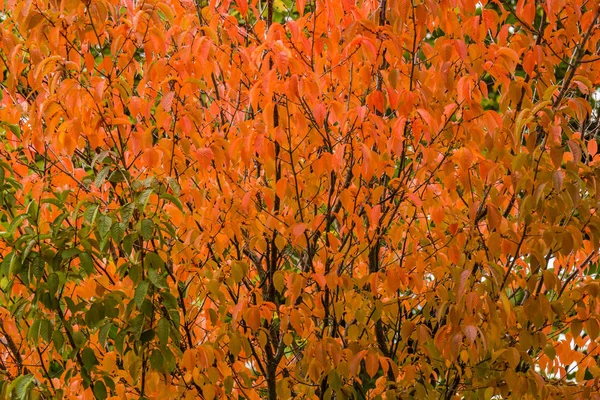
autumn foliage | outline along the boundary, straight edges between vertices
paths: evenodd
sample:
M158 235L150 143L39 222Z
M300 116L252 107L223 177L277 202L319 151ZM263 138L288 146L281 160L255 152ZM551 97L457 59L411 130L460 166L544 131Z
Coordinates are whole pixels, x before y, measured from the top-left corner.
M0 399L227 399L485 399L600 398L599 336L600 156L598 149L600 98L600 7L596 1L572 0L311 0L5 0L0 11Z

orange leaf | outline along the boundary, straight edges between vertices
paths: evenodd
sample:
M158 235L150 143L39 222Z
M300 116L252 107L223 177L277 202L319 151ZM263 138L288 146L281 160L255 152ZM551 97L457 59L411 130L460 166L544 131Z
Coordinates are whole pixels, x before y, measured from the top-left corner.
M594 340L598 337L600 329L597 318L591 317L586 321L585 325L586 331L591 339Z
M587 144L587 148L589 153L592 157L598 153L598 143L596 139L590 139Z
M160 104L164 111L170 111L173 101L175 93L176 92L170 91L163 96L163 97Z
M379 369L379 355L374 351L369 351L366 356L365 361L366 371L368 375L372 378L373 377L378 373Z
M247 324L253 331L257 331L259 329L260 325L260 309L257 307L251 307L246 311L245 315L245 319Z
M198 163L203 169L207 169L210 165L214 157L214 154L211 148L201 148L196 151L196 152Z
M469 341L470 343L474 343L476 339L477 335L477 329L475 326L471 325L467 325L463 327L463 331L465 335L465 336Z

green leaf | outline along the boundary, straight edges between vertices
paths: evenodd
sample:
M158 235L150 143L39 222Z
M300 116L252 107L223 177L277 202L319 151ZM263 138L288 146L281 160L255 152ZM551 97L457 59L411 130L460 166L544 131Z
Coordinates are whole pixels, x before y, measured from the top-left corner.
M9 268L9 276L12 276L17 274L21 271L22 267L22 264L20 260L17 256L13 255L13 257L11 257Z
M128 274L134 285L137 285L142 278L142 266L138 263L132 263L128 269Z
M29 218L32 223L36 222L39 215L39 206L38 202L34 201L30 201L27 207L27 213Z
M153 252L149 252L145 255L144 262L144 267L148 269L159 269L164 268L165 264L161 257L157 254Z
M86 343L87 339L84 334L80 331L77 331L72 334L75 344L77 348L81 348Z
M95 166L97 162L102 161L100 162L105 161L105 160L109 162L113 160L110 157L110 151L105 150L95 155L91 163L90 167L94 167Z
M117 318L119 315L119 310L118 306L121 301L121 299L118 300L113 297L107 297L104 301L104 310L106 317L111 318Z
M113 239L116 243L120 243L123 239L126 226L123 222L119 222L121 223L114 224L111 229L111 235Z
M52 336L52 340L54 344L56 350L60 351L62 348L64 344L64 337L62 333L58 330L54 331L54 332Z
M123 355L124 353L124 347L125 343L124 343L127 333L125 330L121 330L123 331L118 332L114 340L114 344L115 348L119 354Z
M160 294L163 300L163 304L167 309L168 310L178 310L178 303L176 299L172 294L167 291L164 291L160 293Z
M94 182L96 186L96 187L100 187L104 182L110 171L111 166L106 166L101 170L99 171Z
M65 249L61 254L61 258L64 260L72 258L74 256L78 255L81 251L80 249L76 248Z
M21 137L21 133L20 128L19 126L15 124L11 124L7 122L1 122L1 124L10 130L13 134L19 138Z
M156 332L158 337L161 344L166 345L168 344L168 341L170 329L170 322L165 318L161 318L158 323L157 325Z
M153 191L153 189L147 189L138 196L137 202L139 206L142 211L144 210L148 202L149 198Z
M90 254L86 252L84 252L79 254L79 257L81 264L82 269L86 272L87 276L93 274L95 270L94 267L93 260Z
M136 340L140 338L142 331L144 323L144 315L140 314L139 314L129 322L129 331L132 332Z
M180 192L181 192L181 188L177 180L171 177L167 177L167 182L169 187L173 192L175 196L179 196Z
M223 383L224 383L224 387L226 394L231 394L233 389L234 381L233 377L231 375L227 375L229 376L226 376Z
M98 363L97 359L93 350L88 347L84 348L81 354L81 359L82 357L83 364L86 370L91 371L94 366L98 364Z
M143 332L142 333L140 339L142 342L143 343L148 343L154 338L155 334L154 330L150 329L147 330Z
M148 281L141 281L135 291L134 298L135 303L139 309L141 307L146 296L148 291L149 283Z
M153 303L149 300L151 299L146 298L144 301L140 310L144 315L151 318L154 314L155 309Z
M148 278L153 285L158 288L165 288L167 287L166 283L161 275L154 269L149 269L148 272Z
M5 277L5 276L9 276L10 271L10 267L12 260L12 259L15 255L14 252L10 252L12 253L7 254L4 258L0 264L0 276Z
M26 375L22 375L16 378L13 382L9 387L9 392L13 392L11 391L14 390L15 394L18 399L24 399L26 398L33 383L34 376L30 374Z
M105 385L109 388L114 391L116 390L116 387L114 381L108 376L104 376L103 378Z
M28 329L27 337L35 342L42 338L45 342L50 342L51 338L51 332L52 328L50 322L45 319L36 319Z
M101 346L105 346L106 345L109 334L112 327L112 324L109 322L105 324L100 329L98 335L98 340Z
M162 355L160 351L158 350L153 350L150 356L150 364L153 370L160 371L162 372L164 368L164 360Z
M12 219L12 220L7 231L1 232L0 233L0 237L2 237L7 238L12 236L17 228L21 223L24 220L28 217L27 214L22 214Z
M49 342L51 341L52 333L52 326L49 320L43 319L42 319L39 326L39 337L41 337L45 342Z
M102 381L98 380L93 383L93 392L96 399L101 400L105 400L107 397L107 390L104 383Z
M85 209L84 214L84 221L90 223L88 224L93 224L97 215L99 206L95 204L91 205Z
M100 303L95 303L91 305L89 310L86 314L86 322L91 328L95 327L104 319L105 315L104 309L104 305Z
M175 369L176 363L177 362L174 355L173 354L169 349L167 346L161 346L161 354L163 355L164 361L164 367L167 373L171 372Z
M108 180L110 181L108 182L117 183L122 182L126 180L126 175L120 170L115 170L110 176Z
M48 286L49 290L52 295L55 295L58 289L60 283L59 280L58 274L57 274L53 272L48 276L47 281Z
M335 390L340 389L342 386L342 382L339 374L336 370L332 370L328 375L327 383L331 386L331 388Z
M101 238L105 238L108 234L112 225L112 220L109 216L105 215L101 215L98 219L98 229Z
M110 236L106 235L108 236L103 237L98 244L98 248L101 253L104 253L108 247Z
M135 239L136 241L137 235L136 233L131 233L126 236L123 240L123 250L128 254L130 254L133 248L133 243Z
M0 191L1 191L4 184L5 178L5 169L3 165L0 165Z
M27 337L35 342L38 340L39 336L39 331L40 319L35 319L29 328L27 333Z
M154 231L155 227L154 222L150 219L147 218L141 221L141 232L142 236L145 240L149 240L152 238Z
M54 205L60 209L65 209L65 206L64 201L61 200L57 198L45 198L41 200L41 204L50 204Z
M44 272L45 268L45 262L42 257L38 256L33 259L33 260L31 264L31 271L33 275L37 278L41 278Z
M22 254L21 260L22 264L26 259L27 257L30 253L33 247L36 243L37 242L36 239L31 239L28 243L25 249Z
M128 222L131 218L135 209L135 205L132 203L130 203L125 205L120 208L120 214L123 221L124 222Z
M176 197L168 193L163 193L165 194L160 195L160 198L166 200L167 200L177 206L179 210L183 212L183 206L180 200Z
M31 304L30 303L27 299L19 299L11 308L11 315L14 319L18 319L22 317L27 308L27 306Z

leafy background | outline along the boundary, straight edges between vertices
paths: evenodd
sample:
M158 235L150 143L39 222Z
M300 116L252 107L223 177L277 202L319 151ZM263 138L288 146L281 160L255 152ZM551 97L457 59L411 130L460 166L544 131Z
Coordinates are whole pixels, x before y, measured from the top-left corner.
M508 1L288 1L27 0L4 2L0 14L0 153L0 377L1 397L21 399L78 398L324 398L592 398L597 395L599 317L597 252L600 235L598 211L598 89L600 81L598 4L584 0Z

